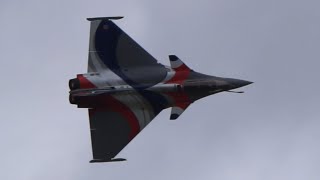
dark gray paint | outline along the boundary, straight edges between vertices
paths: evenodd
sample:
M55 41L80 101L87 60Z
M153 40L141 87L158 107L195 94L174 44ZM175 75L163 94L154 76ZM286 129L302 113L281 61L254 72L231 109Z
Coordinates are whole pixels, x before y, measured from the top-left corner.
M117 112L109 111L105 111L99 112L95 112L90 119L91 138L93 155L93 159L101 159L102 157L109 161L112 158L129 142L130 142L129 138L130 128L128 123L121 113Z

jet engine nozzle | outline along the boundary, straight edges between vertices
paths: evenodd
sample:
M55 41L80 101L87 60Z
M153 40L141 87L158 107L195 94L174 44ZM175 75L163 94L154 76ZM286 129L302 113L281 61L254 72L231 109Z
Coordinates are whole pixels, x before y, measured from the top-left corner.
M73 78L75 79L70 79L69 82L69 86L70 90L73 90L80 89L80 82L78 78Z
M77 104L78 102L77 98L74 96L70 94L69 96L69 100L70 104Z

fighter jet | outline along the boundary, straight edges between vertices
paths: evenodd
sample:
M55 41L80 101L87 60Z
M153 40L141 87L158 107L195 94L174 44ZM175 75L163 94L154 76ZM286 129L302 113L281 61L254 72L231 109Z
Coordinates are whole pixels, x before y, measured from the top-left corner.
M77 75L76 78L69 80L69 100L71 104L75 104L79 108L87 108L89 112L89 117L93 157L92 163L97 162L123 161L123 158L113 158L164 109L171 108L170 120L175 120L195 101L207 96L221 92L227 91L251 84L251 82L243 80L219 77L202 74L191 69L180 59L175 55L169 55L170 66L166 66L161 64L112 21L123 17L99 17L86 19L91 22L90 33L88 63L87 73Z

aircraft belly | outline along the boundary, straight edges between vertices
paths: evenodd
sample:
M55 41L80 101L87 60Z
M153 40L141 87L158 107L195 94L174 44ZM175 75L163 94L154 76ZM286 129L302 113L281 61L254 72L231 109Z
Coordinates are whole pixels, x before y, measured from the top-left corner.
M104 162L123 161L123 158L113 158L143 129L164 109L172 106L170 119L175 120L195 101L209 95L224 91L231 92L230 90L251 84L252 82L237 79L223 78L211 76L196 72L188 67L182 60L175 55L169 55L170 67L161 64L111 20L120 19L123 17L96 17L94 18L88 18L91 24L89 46L88 66L87 73L83 74L78 74L77 77L69 80L69 86L70 90L69 99L70 103L76 105L80 108L88 108L93 157L92 162Z

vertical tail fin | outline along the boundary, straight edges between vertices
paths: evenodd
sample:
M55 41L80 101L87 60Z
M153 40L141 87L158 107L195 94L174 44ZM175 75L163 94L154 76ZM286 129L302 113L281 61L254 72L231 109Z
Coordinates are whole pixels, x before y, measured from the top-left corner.
M171 68L177 71L190 71L191 69L175 55L169 55L169 57Z

